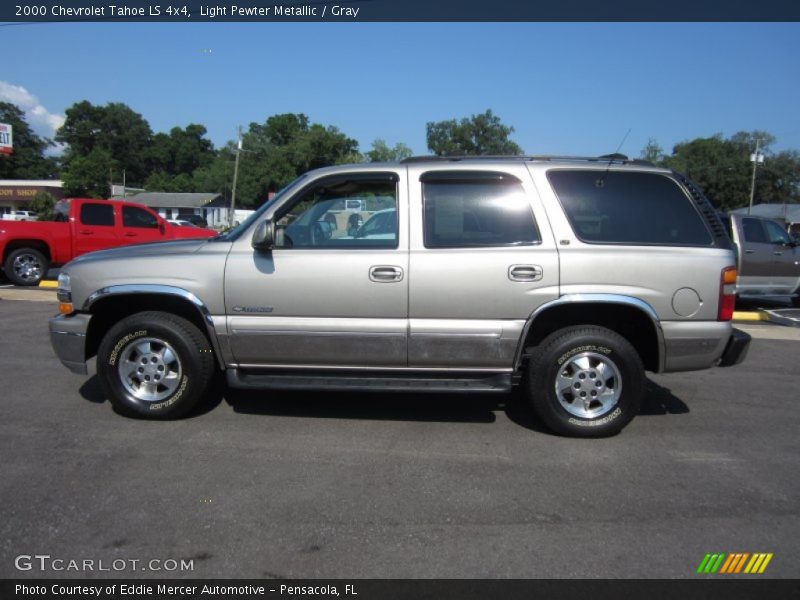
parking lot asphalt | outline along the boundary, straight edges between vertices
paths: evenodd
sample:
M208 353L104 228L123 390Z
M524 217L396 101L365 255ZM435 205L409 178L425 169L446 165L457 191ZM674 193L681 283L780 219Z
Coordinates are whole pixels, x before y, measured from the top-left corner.
M0 577L289 577L293 578L488 577L692 578L706 552L775 553L764 575L728 577L796 577L800 543L800 420L797 364L800 353L800 330L756 323L741 326L754 336L748 358L736 368L651 376L642 412L618 437L599 440L569 440L546 432L517 396L231 393L192 417L172 423L131 420L116 415L102 395L96 377L73 375L59 364L48 344L46 320L55 310L54 302L0 298L0 379L3 417L0 431ZM192 560L193 571L17 571L15 557L38 554L69 560Z

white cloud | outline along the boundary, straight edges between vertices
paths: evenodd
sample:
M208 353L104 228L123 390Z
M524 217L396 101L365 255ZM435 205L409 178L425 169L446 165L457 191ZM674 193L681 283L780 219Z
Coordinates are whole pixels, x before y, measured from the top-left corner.
M63 125L65 119L64 115L51 113L42 105L37 97L21 86L14 85L4 81L0 81L0 100L15 104L26 113L26 119L30 125L38 134L49 138L53 138L57 129Z

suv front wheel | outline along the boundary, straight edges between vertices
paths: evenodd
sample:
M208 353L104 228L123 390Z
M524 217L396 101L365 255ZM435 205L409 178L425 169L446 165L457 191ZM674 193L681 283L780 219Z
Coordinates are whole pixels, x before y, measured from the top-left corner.
M190 411L207 392L215 369L213 354L207 339L195 325L185 319L169 313L153 311L134 314L120 321L109 330L99 346L97 358L97 372L103 388L113 407L124 415L159 419L180 417Z
M529 362L528 381L530 398L535 412L546 425L557 433L574 437L602 437L616 434L628 424L638 412L644 387L644 369L640 357L628 340L611 330L597 326L575 326L554 332L535 348Z

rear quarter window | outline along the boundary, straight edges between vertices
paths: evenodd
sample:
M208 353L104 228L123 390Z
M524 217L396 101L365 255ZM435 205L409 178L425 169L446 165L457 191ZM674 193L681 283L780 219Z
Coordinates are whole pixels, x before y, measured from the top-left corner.
M673 179L656 173L576 170L550 170L547 176L578 238L587 243L653 245L711 246L712 238L702 218L684 191Z

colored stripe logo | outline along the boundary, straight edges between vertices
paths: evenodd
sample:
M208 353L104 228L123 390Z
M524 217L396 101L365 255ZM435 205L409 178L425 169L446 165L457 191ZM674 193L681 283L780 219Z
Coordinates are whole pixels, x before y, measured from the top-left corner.
M698 567L696 572L702 574L763 574L773 556L773 553L707 553Z

